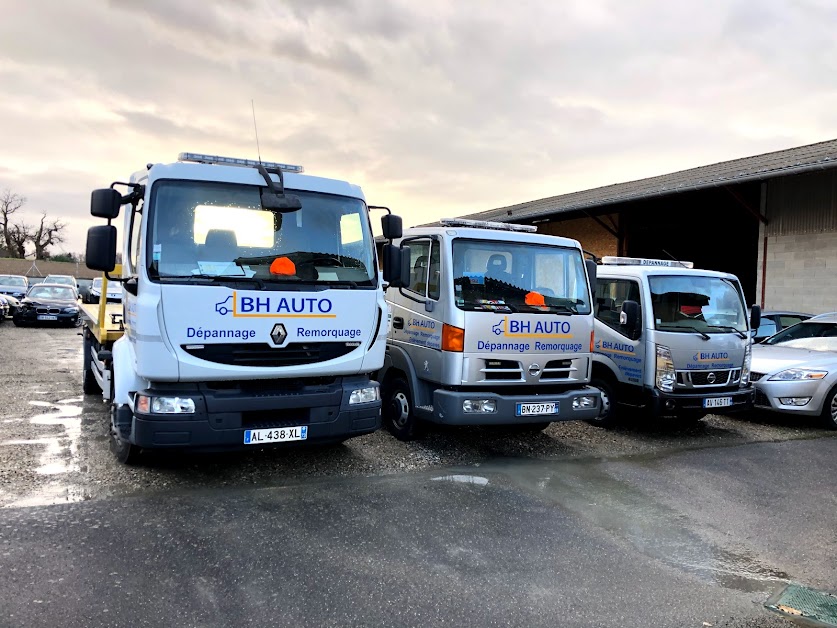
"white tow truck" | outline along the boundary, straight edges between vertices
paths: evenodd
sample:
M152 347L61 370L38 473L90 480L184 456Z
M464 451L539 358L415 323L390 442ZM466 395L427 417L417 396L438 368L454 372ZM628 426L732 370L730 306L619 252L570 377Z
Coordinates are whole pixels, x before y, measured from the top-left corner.
M732 274L694 268L692 262L610 256L602 258L597 270L595 318L595 347L592 384L602 391L602 412L590 423L607 427L627 416L626 410L632 408L653 416L670 417L685 423L693 422L714 411L736 411L752 407L754 391L750 381L751 331L759 326L760 308L754 305L749 316L739 280Z
M83 307L84 392L99 393L110 404L112 447L119 461L133 463L142 449L232 449L292 442L337 442L379 429L381 404L378 384L369 377L383 365L387 327L383 283L392 265L400 269L399 250L386 244L383 274L379 271L367 204L360 188L347 182L305 175L301 167L183 152L176 163L152 164L130 176L130 181L92 192L91 213L109 221L88 231L87 266L122 284L123 303ZM111 223L124 207L121 275L115 277L117 230ZM387 211L381 220L385 238L401 236L401 219Z
M423 422L462 425L506 424L541 431L549 422L598 417L600 404L600 391L589 386L593 345L593 314L590 284L595 281L595 263L585 264L582 248L575 240L533 233L535 227L459 219L445 219L437 226L404 229L404 237L391 246L402 246L404 264L409 260L409 279L401 286L390 285L385 294L392 316L384 367L378 376L382 386L384 426L399 439L408 440L417 437Z

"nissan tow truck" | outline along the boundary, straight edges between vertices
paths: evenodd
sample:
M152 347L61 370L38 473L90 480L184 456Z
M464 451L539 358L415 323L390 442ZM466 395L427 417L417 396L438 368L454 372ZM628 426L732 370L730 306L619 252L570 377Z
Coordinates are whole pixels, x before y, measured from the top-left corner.
M694 263L685 261L605 256L598 267L595 312L595 349L593 360L592 382L602 393L601 413L590 423L604 427L613 425L626 416L629 408L656 417L668 417L683 423L696 422L712 411L730 412L747 409L752 406L754 391L750 381L751 333L759 324L760 308L754 305L749 318L744 295L736 275L694 268Z
M124 463L134 462L143 449L195 448L221 450L297 442L316 443L338 442L379 429L381 404L378 383L369 377L383 366L387 326L383 282L391 264L399 265L399 251L385 244L384 273L379 272L368 207L360 187L347 182L306 175L299 166L183 152L176 163L150 164L122 183L92 193L91 214L108 222L88 230L86 264L122 286L123 302L83 306L83 385L85 393L99 393L110 406L111 446L117 458ZM382 223L385 238L401 236L401 220L383 207ZM122 263L116 276L117 227L112 224L123 207Z
M595 418L600 412L600 392L590 386L593 343L593 305L591 285L595 285L595 263L586 263L578 241L536 233L532 226L460 219L443 219L438 225L405 229L402 238L392 244L403 250L403 275L410 275L403 285L390 285L385 293L392 315L384 366L378 376L382 386L384 426L399 440L415 439L427 423L455 425L515 425L524 430L541 430L551 422Z

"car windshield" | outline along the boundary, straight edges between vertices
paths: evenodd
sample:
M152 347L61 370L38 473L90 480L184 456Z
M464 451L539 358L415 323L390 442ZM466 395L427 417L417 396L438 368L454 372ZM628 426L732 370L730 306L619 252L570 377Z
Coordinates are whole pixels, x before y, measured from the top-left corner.
M805 321L785 329L762 342L767 345L776 345L820 351L837 351L837 323L825 322L815 322Z
M20 277L5 275L0 275L0 285L12 286L25 287L26 283L24 279Z
M155 280L187 281L191 278L215 278L254 279L261 283L339 284L372 286L375 277L374 248L366 206L362 199L303 191L287 190L301 200L301 210L284 213L262 209L259 186L194 181L162 181L155 185L150 218L149 274Z
M92 286L94 288L100 289L102 285L102 278L98 278L93 279Z
M73 277L59 276L48 276L45 281L47 283L52 283L68 285L73 286L75 283Z
M453 270L456 307L466 310L509 312L586 314L591 312L588 286L581 252L575 248L503 241L456 239L453 243Z
M28 297L32 299L76 300L75 292L72 288L60 286L33 286L28 293Z
M738 283L725 278L690 275L658 275L649 277L655 325L656 329L664 331L714 333L745 333L748 329L745 305Z

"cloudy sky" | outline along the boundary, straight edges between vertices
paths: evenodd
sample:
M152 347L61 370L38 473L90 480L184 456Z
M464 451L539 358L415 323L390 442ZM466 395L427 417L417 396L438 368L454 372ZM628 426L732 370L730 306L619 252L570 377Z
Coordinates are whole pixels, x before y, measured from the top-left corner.
M89 218L89 191L124 178L147 163L173 161L181 150L255 158L251 99L255 104L262 158L305 165L307 173L346 179L362 185L370 203L393 206L408 225L837 137L837 4L829 0L706 0L696 3L649 0L554 0L502 2L490 0L234 0L0 0L0 139L0 185L27 197L26 217L34 220L42 209L69 222L68 242L57 250L82 251Z

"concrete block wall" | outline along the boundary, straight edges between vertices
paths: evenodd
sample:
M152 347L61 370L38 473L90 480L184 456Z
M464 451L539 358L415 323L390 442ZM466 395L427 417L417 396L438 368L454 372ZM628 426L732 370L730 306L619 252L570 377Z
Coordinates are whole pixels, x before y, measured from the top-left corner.
M590 217L577 219L541 223L537 225L539 233L560 236L574 239L579 241L584 249L593 253L598 256L613 255L618 255L618 239ZM613 214L609 216L603 216L602 220L609 224L609 218L616 222L619 216Z
M767 236L766 271L764 285L764 309L779 309L806 312L815 314L837 310L837 232ZM764 260L764 231L762 227L759 243L757 301L762 297L762 272Z

